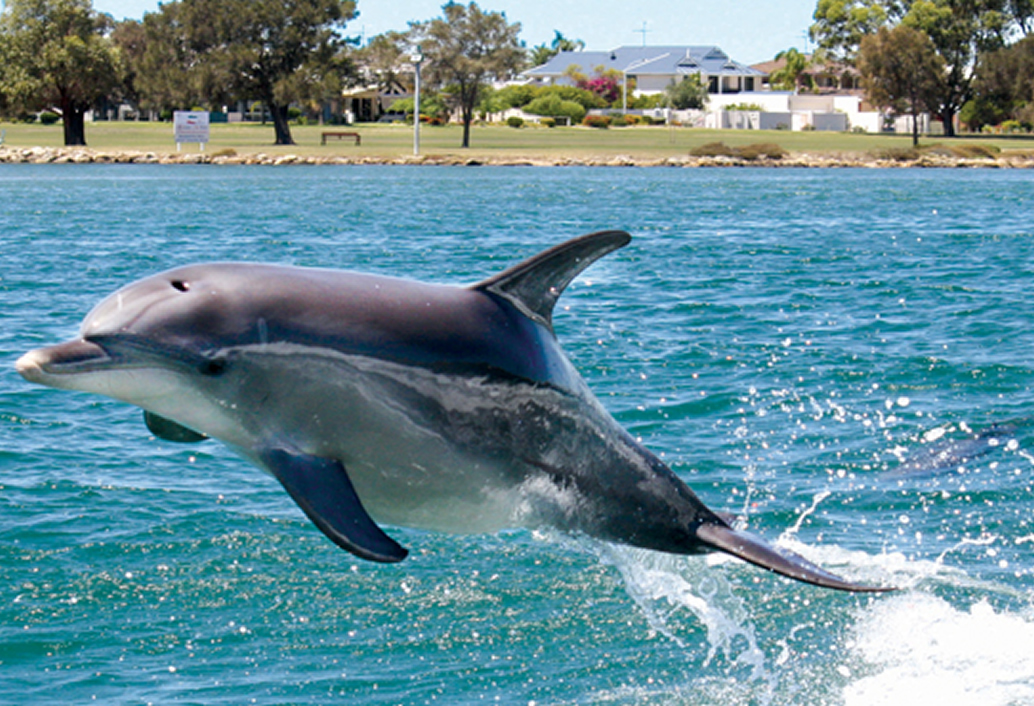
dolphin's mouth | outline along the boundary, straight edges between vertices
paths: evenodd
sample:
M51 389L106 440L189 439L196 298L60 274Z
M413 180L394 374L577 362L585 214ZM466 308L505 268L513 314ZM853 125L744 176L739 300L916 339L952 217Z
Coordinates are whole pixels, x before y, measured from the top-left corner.
M219 374L225 366L225 361L217 357L201 354L178 347L160 344L143 337L121 334L93 336L31 351L22 356L15 364L16 370L28 381L53 386L61 378L88 373L116 369L147 367L184 368L207 375Z
M110 366L114 360L102 346L87 340L81 339L30 351L16 361L15 368L22 377L31 382L46 384L51 377L78 374L102 369Z

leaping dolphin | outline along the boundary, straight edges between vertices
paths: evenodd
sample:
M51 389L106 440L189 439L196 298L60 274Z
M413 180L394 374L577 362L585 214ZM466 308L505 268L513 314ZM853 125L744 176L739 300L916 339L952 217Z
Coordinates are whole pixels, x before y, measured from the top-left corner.
M791 578L829 588L856 591L890 590L850 582L732 527L726 517L710 510L665 464L622 429L597 400L562 351L552 329L553 306L567 285L588 265L631 241L627 232L604 231L577 238L547 250L480 283L463 288L358 273L261 264L219 263L181 267L137 281L107 297L86 316L77 340L28 352L15 363L24 379L57 388L97 393L140 406L151 433L169 441L221 440L274 476L317 527L339 546L365 560L399 562L408 554L378 523L453 532L489 532L508 527L545 525L663 552L693 554L719 550Z

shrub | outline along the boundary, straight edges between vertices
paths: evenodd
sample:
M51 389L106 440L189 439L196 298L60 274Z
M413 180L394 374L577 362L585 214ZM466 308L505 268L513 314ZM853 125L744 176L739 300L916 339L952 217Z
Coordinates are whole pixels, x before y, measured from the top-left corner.
M529 103L524 107L524 111L535 115L548 116L566 116L574 123L581 122L585 116L586 110L582 105L576 102L562 99L558 94L550 93L539 97Z
M507 118L506 123L509 127L514 128L521 128L524 124L524 119L518 116L511 116Z
M637 115L625 115L624 119L627 125L636 125L642 122L642 117Z
M876 158L881 159L895 161L912 161L918 159L921 155L920 151L914 148L909 147L905 148L889 148L878 150L873 153Z
M730 157L735 156L734 150L722 142L711 142L693 148L690 152L691 156L704 157L712 157L723 156Z
M581 105L587 111L594 108L603 108L607 106L606 102L596 94L589 91L572 86L558 85L553 85L539 88L535 97L538 98L549 96L557 96L562 100L575 102ZM580 122L581 118L577 121Z
M731 104L725 107L725 111L749 111L764 112L764 108L760 104L754 103L743 103Z
M504 107L521 107L532 101L536 96L537 91L536 87L528 84L507 86L497 91L495 97L497 102Z
M556 126L556 120L551 117L543 117L539 120L539 124L548 128L552 128Z
M612 119L610 116L596 115L588 115L583 119L582 124L588 127L603 129L607 129L612 123Z
M789 154L780 146L773 143L754 143L735 149L736 155L745 160L753 161L763 157L769 159L780 159Z
M41 124L46 125L52 125L59 121L60 117L58 114L51 111L44 111L39 114L39 120Z
M980 159L997 159L1001 152L1000 148L991 145L977 144L960 144L951 146L951 151L953 156L961 158Z
M773 143L754 143L740 147L731 147L722 142L714 142L701 145L691 150L690 155L700 157L733 157L751 161L761 158L774 159L780 159L789 154L780 146Z

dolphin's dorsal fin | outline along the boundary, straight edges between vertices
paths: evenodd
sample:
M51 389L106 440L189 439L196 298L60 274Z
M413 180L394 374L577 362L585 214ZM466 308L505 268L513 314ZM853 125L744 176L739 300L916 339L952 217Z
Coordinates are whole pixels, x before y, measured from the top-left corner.
M471 287L471 289L489 292L508 300L526 315L551 328L553 309L558 298L571 281L596 260L630 242L631 236L623 231L611 230L597 232L578 237L544 251L498 274Z

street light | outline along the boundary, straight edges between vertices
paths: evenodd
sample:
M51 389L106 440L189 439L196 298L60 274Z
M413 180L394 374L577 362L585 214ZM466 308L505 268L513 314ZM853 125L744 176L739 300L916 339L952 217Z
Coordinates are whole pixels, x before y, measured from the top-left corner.
M423 57L421 51L421 47L417 45L415 53L410 57L415 67L415 77L414 118L414 156L419 156L420 138L420 70Z

